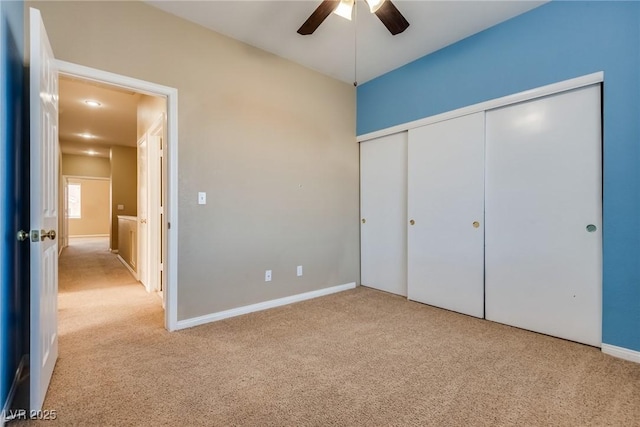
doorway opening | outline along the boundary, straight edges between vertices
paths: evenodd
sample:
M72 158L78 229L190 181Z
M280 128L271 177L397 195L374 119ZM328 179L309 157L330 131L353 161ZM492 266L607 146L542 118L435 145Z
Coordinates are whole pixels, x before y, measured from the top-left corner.
M174 331L177 320L176 286L177 238L177 93L175 89L57 60L59 72L60 104L59 140L60 144L60 211L63 215L59 225L61 249L71 244L105 238L104 228L90 228L92 221L108 212L108 247L147 290L159 295L164 311L164 328ZM97 197L88 184L105 180L109 182L108 201ZM102 205L97 210L101 215L92 215L89 209L83 217L82 210L88 198ZM84 223L85 228L78 227L78 223Z

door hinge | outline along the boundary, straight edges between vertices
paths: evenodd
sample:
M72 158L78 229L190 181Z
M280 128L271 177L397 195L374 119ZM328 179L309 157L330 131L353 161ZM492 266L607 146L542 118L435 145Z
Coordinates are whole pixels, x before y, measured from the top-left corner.
M170 222L167 222L167 228L170 229L171 227L171 226Z

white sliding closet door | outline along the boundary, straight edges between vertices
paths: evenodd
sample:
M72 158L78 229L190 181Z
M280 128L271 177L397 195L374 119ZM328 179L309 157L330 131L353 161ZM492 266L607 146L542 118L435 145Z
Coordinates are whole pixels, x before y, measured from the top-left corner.
M596 346L601 346L602 213L601 206L601 113L600 86L596 85L486 112L486 319Z
M360 143L361 185L361 283L366 286L401 295L406 297L406 260L407 248L406 244L407 168L407 131Z
M409 299L478 317L484 317L484 111L418 128L409 130L408 192L408 295Z

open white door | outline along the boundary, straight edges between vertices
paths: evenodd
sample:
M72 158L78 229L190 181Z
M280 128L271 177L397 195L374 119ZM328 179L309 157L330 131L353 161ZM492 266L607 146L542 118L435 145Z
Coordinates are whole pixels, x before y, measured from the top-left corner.
M149 243L148 248L149 266L148 275L152 290L158 292L162 291L161 282L161 234L160 217L162 208L160 198L161 183L160 166L161 156L160 156L162 140L161 136L153 136L149 133L148 140L148 187L149 191L148 226L148 235Z
M30 9L30 201L31 242L30 261L31 266L30 305L30 410L38 410L42 408L44 400L58 355L57 312L58 268L58 250L55 238L58 224L58 125L58 76L54 56L39 11L35 9Z
M151 289L148 275L149 269L148 210L149 197L148 180L148 139L146 133L138 142L138 148L137 152L138 158L138 247L138 260L137 267L138 279L149 293Z

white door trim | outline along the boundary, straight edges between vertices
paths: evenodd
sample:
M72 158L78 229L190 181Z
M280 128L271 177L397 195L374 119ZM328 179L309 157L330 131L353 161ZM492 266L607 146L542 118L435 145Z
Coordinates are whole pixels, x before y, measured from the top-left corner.
M559 82L506 96L487 101L428 117L409 122L361 135L356 137L357 143L423 126L458 117L501 107L508 105L546 96L603 82L604 80L604 72L600 71L595 73Z
M58 60L57 64L60 74L75 76L94 81L103 82L129 89L145 94L159 96L165 96L167 100L167 171L166 210L165 214L167 224L171 226L167 231L167 255L165 268L167 280L166 289L165 328L170 331L177 330L177 295L178 291L177 274L178 244L178 90L173 88L77 64Z

